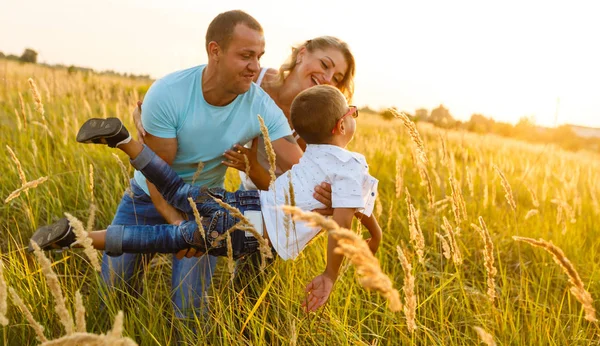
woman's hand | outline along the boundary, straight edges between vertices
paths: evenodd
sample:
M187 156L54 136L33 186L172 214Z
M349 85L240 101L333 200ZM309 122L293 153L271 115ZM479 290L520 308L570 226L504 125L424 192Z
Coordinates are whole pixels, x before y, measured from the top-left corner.
M224 155L227 160L221 163L227 166L234 168L240 171L248 173L255 167L259 165L257 158L258 141L258 137L252 140L252 145L250 149L244 147L238 144L234 145L232 149L226 151ZM247 160L243 157L246 156ZM249 167L246 166L249 164Z
M315 191L313 197L318 201L324 204L326 208L317 209L313 210L313 211L325 216L333 215L332 201L331 198L332 195L331 184L326 182L322 182L321 184L315 187Z
M132 113L133 120L138 134L138 141L142 143L143 145L144 141L144 138L146 134L146 132L142 124L141 117L141 108L142 102L138 100L137 105Z

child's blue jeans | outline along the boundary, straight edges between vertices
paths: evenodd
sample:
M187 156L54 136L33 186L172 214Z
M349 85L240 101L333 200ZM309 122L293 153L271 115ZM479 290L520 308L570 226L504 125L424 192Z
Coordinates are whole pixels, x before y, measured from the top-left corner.
M226 239L222 235L233 227L239 220L231 215L229 211L217 203L214 199L218 199L238 209L243 213L247 211L261 211L259 191L244 191L228 192L221 188L209 188L193 186L185 183L170 167L170 166L145 145L143 151L130 163L137 169L142 172L147 179L155 185L157 189L169 204L186 213L188 221L184 221L179 225L112 225L107 228L105 251L108 255L115 256L125 253L173 253L192 247L216 256L227 256ZM236 230L230 233L232 243L233 257L238 258L257 251L259 246L257 238L244 231ZM200 231L193 214L193 210L188 198L192 199L195 203L202 220L204 232ZM261 235L263 230L257 230Z

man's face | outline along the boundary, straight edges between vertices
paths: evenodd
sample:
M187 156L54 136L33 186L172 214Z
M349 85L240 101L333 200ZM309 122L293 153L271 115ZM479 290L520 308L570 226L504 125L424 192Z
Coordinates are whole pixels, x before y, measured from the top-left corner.
M252 82L260 70L260 65L259 61L264 53L265 47L265 43L263 34L242 24L238 24L234 30L233 36L229 44L221 54L218 64L218 72L224 88L229 92L236 94L242 94L248 91Z

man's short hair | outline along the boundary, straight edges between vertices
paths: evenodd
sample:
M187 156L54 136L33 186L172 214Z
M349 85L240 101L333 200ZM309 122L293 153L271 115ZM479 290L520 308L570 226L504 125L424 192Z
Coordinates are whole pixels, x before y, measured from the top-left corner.
M327 85L319 85L307 89L298 94L292 103L290 112L291 114L291 120L295 130L308 144L324 144L328 143L332 136L332 131L338 121L347 110L348 106L345 97L337 88Z
M263 28L257 20L248 14L240 10L233 10L221 13L214 18L207 29L205 46L208 52L208 44L212 41L216 42L224 50L226 50L233 36L235 27L239 24L243 24L250 28L263 34Z

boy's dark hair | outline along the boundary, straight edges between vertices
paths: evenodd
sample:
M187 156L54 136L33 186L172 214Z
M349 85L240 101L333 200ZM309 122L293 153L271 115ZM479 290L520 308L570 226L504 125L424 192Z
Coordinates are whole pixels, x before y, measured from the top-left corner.
M344 95L337 89L328 85L318 85L305 90L298 94L292 103L290 112L291 114L291 120L295 130L308 144L324 144L328 143L332 136L332 130L341 116L346 112L348 107Z
M250 28L263 34L263 28L257 20L248 14L240 10L233 10L221 13L214 18L207 29L205 46L208 52L208 44L212 41L216 42L224 50L226 50L232 38L235 27L239 24L243 24Z

